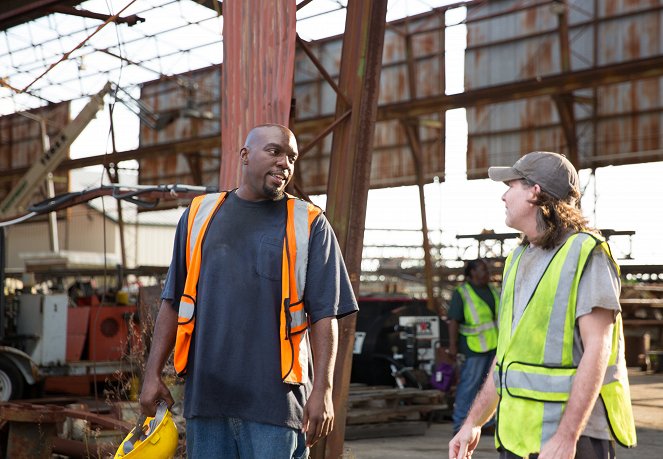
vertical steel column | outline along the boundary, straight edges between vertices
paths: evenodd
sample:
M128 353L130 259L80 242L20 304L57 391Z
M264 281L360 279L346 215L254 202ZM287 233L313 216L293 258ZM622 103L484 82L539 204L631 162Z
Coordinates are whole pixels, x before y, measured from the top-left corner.
M577 134L574 110L574 97L572 92L564 92L566 93L555 94L552 98L556 105L567 144L568 148L568 158L577 167L579 166ZM571 55L569 38L568 5L566 0L559 0L556 4L555 10L558 18L558 33L560 49L560 61L562 73L567 73L571 71Z
M224 0L223 5L223 50L221 110L221 142L222 146L219 185L220 189L235 188L239 183L239 151L246 135L253 126L264 123L276 123L288 126L293 86L296 29L296 0Z
M59 244L57 220L57 212L50 212L48 216L49 228L49 239L51 252L55 253L59 252ZM50 140L44 118L40 116L39 120L40 128L40 133L42 140L42 151L46 151L50 149ZM55 194L53 176L52 172L48 172L46 179L46 193L48 198L53 198Z
M424 252L424 272L427 297L427 307L432 313L437 313L437 309L434 298L433 287L433 269L426 213L424 186L425 182L423 168L423 154L418 129L418 125L409 124L407 120L402 120L401 124L405 131L412 155L415 166L415 171L419 195L422 229L422 245Z
M387 6L387 0L364 1L360 0L349 0L347 10L340 69L339 88L353 106L348 107L341 97L337 98L336 117L342 116L348 109L352 110L348 120L339 124L334 133L332 144L328 188L327 215L337 236L348 270L355 294L359 292L359 285L367 198L371 167L371 159L379 90ZM345 430L346 408L349 386L356 319L355 314L339 321L339 345L334 380L335 427L325 443L314 449L313 458L339 458L342 453Z
M427 308L433 312L437 312L434 299L433 284L433 270L428 230L425 201L424 187L425 183L424 170L424 157L421 145L419 132L418 119L414 118L409 120L401 120L401 124L405 131L413 158L418 189L422 228L422 245L424 252L424 273L427 297ZM417 90L416 72L412 39L408 26L407 33L405 37L405 42L409 90L411 99L417 99Z

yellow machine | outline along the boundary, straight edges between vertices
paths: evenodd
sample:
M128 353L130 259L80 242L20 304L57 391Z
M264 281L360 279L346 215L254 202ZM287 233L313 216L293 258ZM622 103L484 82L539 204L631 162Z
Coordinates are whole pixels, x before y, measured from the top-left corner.
M114 457L116 459L170 459L174 458L177 449L178 441L178 431L171 414L165 403L160 403L154 418L142 416L139 419L137 425L125 438L120 445Z

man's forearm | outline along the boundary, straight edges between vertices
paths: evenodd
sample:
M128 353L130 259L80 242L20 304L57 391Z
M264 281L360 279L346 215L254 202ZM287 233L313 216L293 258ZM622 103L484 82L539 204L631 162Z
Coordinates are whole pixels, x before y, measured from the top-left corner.
M581 317L579 323L584 346L584 352L579 364L570 393L568 402L557 432L564 437L577 441L583 430L599 394L607 367L609 357L610 341L612 330L613 311L601 309L586 316Z
M454 354L457 352L458 333L459 327L458 321L451 319L448 320L449 342L449 351Z
M146 376L160 376L166 362L174 346L177 332L177 312L173 309L171 300L163 300L156 319L155 326L151 342L151 346L145 370Z
M314 378L313 387L324 390L331 389L333 385L333 375L337 349L338 335L338 326L336 318L329 317L318 320L311 327L311 344L313 353L314 371Z

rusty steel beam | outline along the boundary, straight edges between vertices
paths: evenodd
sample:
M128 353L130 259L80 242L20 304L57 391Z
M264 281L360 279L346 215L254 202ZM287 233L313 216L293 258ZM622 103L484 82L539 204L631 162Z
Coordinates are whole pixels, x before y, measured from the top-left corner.
M62 5L58 5L48 8L50 12L76 16L87 18L96 19L103 21L108 21L111 17L111 15L98 13L83 9L77 9L72 6ZM125 23L130 26L133 26L140 22L144 22L145 19L134 14L126 16L114 18L114 22L120 24Z
M593 88L645 78L659 77L663 75L663 56L657 56L639 60L597 67L589 69L525 80L518 82L477 89L451 95L441 95L378 106L377 120L382 121L412 118L433 113L439 113L450 109L492 104L525 98L545 95L552 96L556 94L587 88ZM121 161L181 153L193 152L218 147L220 143L219 134L214 134L197 138L138 148L134 150L63 161L56 171L56 173L84 167L112 162L116 164ZM297 134L321 131L337 120L333 115L297 120L294 129ZM6 170L0 170L0 182L13 179L22 175L27 171L28 166Z
M137 148L137 149L73 159L64 160L53 173L60 173L71 170L85 167L103 164L117 164L122 161L177 154L194 153L202 150L220 147L221 141L219 134L213 134L204 136L160 144L151 145ZM0 183L4 181L16 178L22 176L30 168L28 166L4 170L0 170Z
M9 427L6 448L6 457L16 459L51 459L53 447L53 440L57 435L57 423L64 421L65 417L58 407L32 405L24 403L5 403L0 405L0 419L7 422ZM1 449L0 454L4 453Z
M49 8L62 5L67 6L72 6L78 4L83 3L83 0L33 0L29 2L0 2L4 4L9 3L9 5L0 7L0 30L5 30L14 26L28 22L48 14Z
M339 117L332 123L324 129L313 139L305 146L299 151L299 160L302 157L330 133L334 130L337 125L344 121L351 114L352 110L348 109L346 112Z
M346 23L342 49L339 87L352 103L350 107L342 99L337 98L335 117L341 117L351 107L352 112L348 120L338 125L333 135L327 195L327 215L338 239L355 293L359 294L359 287L367 197L369 185L373 141L379 91L387 6L387 0L364 1L360 0L348 0ZM339 345L334 376L334 390L335 426L329 437L313 450L313 458L338 458L342 455L344 436L356 318L355 313L339 321Z
M221 90L221 118L222 148L219 181L219 189L235 188L239 183L239 151L249 130L256 125L267 123L275 123L288 126L289 122L293 84L295 54L296 0L224 0L223 50L224 62L222 67Z
M203 176L201 154L199 152L195 153L187 154L185 157L186 160L193 179L193 183L196 185L203 185Z
M396 120L443 112L447 110L493 104L539 96L551 96L558 93L621 83L646 78L653 78L663 76L663 55L626 62L601 66L583 70L546 76L466 91L458 94L446 95L442 94L408 101L385 104L378 107L377 121ZM296 125L299 132L310 132L333 121L333 115L299 120Z
M413 124L407 121L417 122L414 120L401 120L401 125L406 134L415 167L416 180L418 189L422 228L422 245L424 252L424 271L427 299L427 308L432 312L436 312L435 301L433 287L433 271L426 213L424 189L425 181L423 167L423 161L424 161L418 124ZM411 98L417 98L417 85L412 36L408 34L405 37L405 45L409 93ZM442 15L442 21L444 24L444 12Z
M565 92L551 96L556 106L567 145L568 151L568 158L574 165L579 166L578 145L576 121L574 111L574 98L572 92ZM569 37L568 6L566 0L561 0L555 3L555 8L554 12L557 14L560 58L561 70L565 73L571 72L571 53Z
M302 0L297 6L297 10L299 10L304 7L312 1L313 0Z
M340 90L338 86L334 80L329 74L322 64L312 51L306 42L296 35L297 43L301 48L319 72L325 81L330 85L337 95L337 96L342 98L344 102L348 105L350 105L350 101L349 101L344 93Z
M406 102L387 104L380 107L378 120L396 119L422 115L458 108L497 103L539 96L549 96L562 92L569 92L582 89L621 83L638 79L658 77L663 75L663 55L648 58L596 67L595 68L528 79L517 82L476 89L453 95L438 95Z
M423 152L422 152L418 125L411 124L406 121L401 121L401 124L406 133L413 159L419 196L419 201L421 216L423 248L424 252L424 269L425 283L427 295L427 308L433 313L437 312L433 289L433 265L431 257L431 249L428 230L425 201L424 188L425 182L423 168Z

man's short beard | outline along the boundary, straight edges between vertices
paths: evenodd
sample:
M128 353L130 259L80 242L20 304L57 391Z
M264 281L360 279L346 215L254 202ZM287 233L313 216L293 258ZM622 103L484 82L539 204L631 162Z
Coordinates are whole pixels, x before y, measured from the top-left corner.
M284 197L284 190L277 188L271 188L264 184L263 189L264 194L274 201L279 200Z

